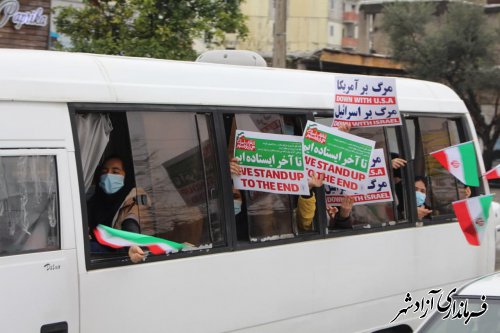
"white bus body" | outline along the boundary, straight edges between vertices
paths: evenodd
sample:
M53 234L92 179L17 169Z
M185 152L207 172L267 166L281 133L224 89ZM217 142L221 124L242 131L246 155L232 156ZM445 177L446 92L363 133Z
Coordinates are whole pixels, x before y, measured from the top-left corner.
M60 223L60 249L0 256L0 332L28 332L45 332L229 332L354 332L387 325L403 305L405 292L418 295L436 287L442 288L459 285L468 280L493 271L495 258L494 226L498 224L498 206L494 204L487 234L483 244L478 247L468 245L457 223L444 223L421 227L411 226L331 238L321 233L317 239L236 250L232 242L214 253L164 260L90 270L85 244L88 238L84 225L82 189L76 134L72 126L70 106L92 104L105 108L120 105L174 106L186 105L206 110L210 107L237 107L318 110L329 112L333 109L334 74L293 70L285 70L57 52L17 50L0 50L0 157L47 155L55 156L57 163L58 216ZM477 142L475 130L465 105L452 90L441 84L396 77L398 103L402 114L449 115L462 119L467 135ZM485 172L482 160L478 154L480 171ZM414 320L412 316L403 318L398 323ZM489 193L488 183L483 183L484 192Z

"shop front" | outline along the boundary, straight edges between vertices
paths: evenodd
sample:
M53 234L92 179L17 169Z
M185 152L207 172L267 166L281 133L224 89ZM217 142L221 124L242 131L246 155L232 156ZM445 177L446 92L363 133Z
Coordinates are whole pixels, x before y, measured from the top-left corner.
M50 24L50 13L51 5L50 0L0 0L0 48L14 48L37 49L48 49L50 38L49 34Z

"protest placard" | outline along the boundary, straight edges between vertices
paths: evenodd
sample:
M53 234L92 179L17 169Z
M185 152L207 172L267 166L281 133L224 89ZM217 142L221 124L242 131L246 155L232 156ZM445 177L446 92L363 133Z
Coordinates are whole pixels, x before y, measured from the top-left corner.
M394 78L379 77L379 78L360 76L336 76L334 94L334 118L332 126L337 127L343 123L349 123L353 127L373 127L378 126L401 125L401 120L396 97L396 83Z
M270 134L240 130L236 130L234 157L240 159L241 175L237 176L233 174L233 182L236 189L268 192L272 193L291 194L301 194L308 195L309 191L304 162L301 137L286 135Z
M304 155L307 173L311 177L314 172L324 176L324 183L346 190L351 193L359 191L365 179L367 179L370 159L375 143L374 141L363 138L328 127L308 120L303 136L304 140Z
M391 188L386 166L383 149L374 149L371 158L369 171L369 175L365 182L360 188L360 193L352 195L354 199L354 205L366 204L384 202L393 201ZM327 205L340 205L342 198L348 194L345 190L335 187L327 185L325 186L326 200Z

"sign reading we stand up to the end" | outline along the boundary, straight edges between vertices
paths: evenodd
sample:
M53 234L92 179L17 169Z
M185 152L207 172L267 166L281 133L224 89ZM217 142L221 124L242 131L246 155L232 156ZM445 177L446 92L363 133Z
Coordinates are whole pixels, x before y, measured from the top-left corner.
M304 155L307 171L310 178L315 173L320 175L324 175L324 183L347 191L348 193L353 194L361 190L364 182L367 178L371 154L375 145L374 141L363 138L329 127L310 121L308 121L303 135L304 141Z
M272 193L291 194L300 194L309 195L309 189L305 169L302 145L302 137L288 135L270 134L240 130L236 130L234 157L240 160L241 175L233 175L233 184L236 189L268 192Z

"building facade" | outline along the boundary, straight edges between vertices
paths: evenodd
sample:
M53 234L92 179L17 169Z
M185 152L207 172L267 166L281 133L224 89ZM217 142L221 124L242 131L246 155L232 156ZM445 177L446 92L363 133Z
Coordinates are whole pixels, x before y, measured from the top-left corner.
M325 48L336 49L355 50L357 46L357 27L358 19L357 0L287 0L287 53L290 54L316 51ZM275 12L275 0L254 0L242 2L241 7L242 11L248 18L247 23L249 30L249 35L245 41L238 41L237 49L249 49L264 54L272 54L273 46L273 32Z
M358 29L357 52L365 54L374 54L391 55L391 50L389 43L389 37L382 28L383 16L383 10L385 6L394 2L394 0L363 0L359 2L358 11ZM500 7L500 0L488 0L486 1L479 0L470 2L484 7L485 19L490 25L494 26L499 23ZM436 1L436 12L434 18L430 23L430 29L438 30L442 20L445 20L444 15L447 5L447 1Z

